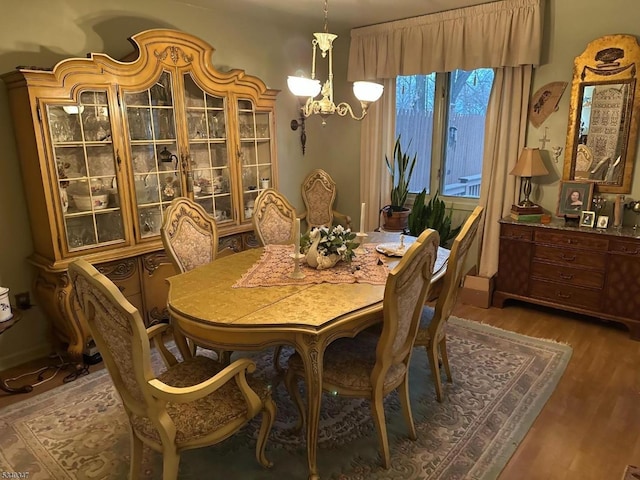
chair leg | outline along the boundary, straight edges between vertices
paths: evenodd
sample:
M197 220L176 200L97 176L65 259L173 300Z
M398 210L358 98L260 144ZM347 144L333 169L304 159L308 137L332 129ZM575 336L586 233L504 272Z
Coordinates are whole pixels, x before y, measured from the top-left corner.
M374 393L371 403L372 413L377 430L383 465L385 469L390 469L390 453L387 434L383 401L382 396L379 396Z
M218 355L218 360L222 365L227 366L231 363L231 354L234 352L217 349L216 348L217 357Z
M279 373L283 373L284 369L283 368L280 364L279 361L282 350L282 346L276 346L274 352L273 363L275 370Z
M172 450L165 448L163 450L163 473L162 480L177 480L179 467L180 458L180 454L176 451L174 446L172 446Z
M405 378L401 385L398 387L398 391L401 403L402 411L407 425L409 430L409 438L412 440L416 440L417 438L412 412L410 400L408 375Z
M442 387L441 383L440 370L438 362L438 358L437 345L432 343L426 347L429 363L433 379L435 385L437 401L442 403Z
M269 396L264 402L262 413L262 421L256 446L256 458L263 467L269 468L273 466L273 463L268 460L265 454L265 449L268 437L274 423L276 415L276 405Z
M298 410L299 416L299 420L294 428L297 432L302 429L306 421L306 416L305 409L303 404L302 397L298 388L298 380L294 372L290 369L288 369L285 378L285 385L289 394L290 398L292 399Z
M452 382L452 378L447 351L446 344L446 337L443 337L441 341L439 346L440 352L447 377L448 382L450 383Z
M133 433L133 429L130 427L131 448L130 452L131 456L130 463L130 471L129 478L132 480L137 480L140 476L140 472L142 464L143 456L143 442Z

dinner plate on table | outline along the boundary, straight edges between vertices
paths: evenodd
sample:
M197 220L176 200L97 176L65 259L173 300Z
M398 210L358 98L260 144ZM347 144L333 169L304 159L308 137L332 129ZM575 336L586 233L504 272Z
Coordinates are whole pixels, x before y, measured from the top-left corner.
M405 253L410 245L405 240L405 244L401 246L399 242L388 243L384 243L376 245L376 251L387 256L394 257L402 257Z

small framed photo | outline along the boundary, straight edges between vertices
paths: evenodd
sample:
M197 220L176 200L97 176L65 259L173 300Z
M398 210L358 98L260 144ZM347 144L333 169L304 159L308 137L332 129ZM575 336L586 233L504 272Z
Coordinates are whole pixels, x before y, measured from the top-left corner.
M593 182L567 181L563 181L561 184L558 203L557 216L576 217L581 217L581 212L589 209L591 204L594 186ZM582 225L582 221L579 223Z
M607 216L599 216L597 222L597 228L604 229L605 229L608 227L609 217Z
M579 222L580 227L587 227L591 228L594 226L595 220L595 212L593 211L587 211L585 210L581 212L580 220L580 224Z

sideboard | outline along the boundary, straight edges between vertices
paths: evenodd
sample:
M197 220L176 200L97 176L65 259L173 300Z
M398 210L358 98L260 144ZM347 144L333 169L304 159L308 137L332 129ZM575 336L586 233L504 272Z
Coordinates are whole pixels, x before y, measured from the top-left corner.
M492 299L493 306L502 308L506 299L514 299L587 315L624 324L629 330L632 339L640 341L640 238L631 227L602 229L566 226L564 221L555 221L549 224L519 223L510 219L501 219L500 225L499 265L495 291Z

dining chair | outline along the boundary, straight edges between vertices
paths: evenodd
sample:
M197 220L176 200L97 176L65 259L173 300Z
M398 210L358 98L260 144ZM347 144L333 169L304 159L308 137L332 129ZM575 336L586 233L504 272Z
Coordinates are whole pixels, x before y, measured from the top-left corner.
M294 227L296 216L296 210L286 198L286 197L274 189L269 188L260 192L255 201L252 219L255 232L262 245L277 244L292 244L294 241Z
M465 261L471 245L475 239L484 207L477 206L465 222L461 230L454 240L449 255L446 272L442 280L442 289L436 301L435 308L427 306L423 308L415 343L415 347L425 347L435 387L437 400L442 403L443 397L439 357L440 355L449 383L452 379L446 346L446 338L445 325L456 302L464 270Z
M165 250L177 272L182 273L213 261L219 256L217 224L214 219L201 205L186 197L178 197L173 200L165 212L165 217L160 230L162 240ZM195 354L198 345L190 339L186 339L174 331L174 336L183 356ZM220 362L228 364L231 353L216 349ZM187 345L188 351L182 348L184 341ZM226 249L223 254L231 253L231 249Z
M351 228L351 217L341 213L333 209L333 205L336 199L337 191L335 182L327 172L321 169L315 169L304 180L301 187L303 201L307 210L301 214L300 218L305 220L307 225L307 231L314 227L326 226L330 227L335 223L339 224L346 228Z
M326 347L323 360L322 387L324 391L346 396L370 399L372 413L377 429L384 468L391 466L383 400L392 391L397 390L401 401L403 414L409 429L409 437L415 441L416 435L409 397L408 375L410 359L423 305L427 294L438 249L439 235L435 230L425 230L407 251L396 267L389 274L384 289L382 332L378 335L364 331L352 338L339 338ZM289 359L285 380L288 391L300 413L299 428L305 423L305 414L296 380L305 376L303 362L298 353L294 353Z
M276 408L266 383L250 375L256 368L255 363L248 359L238 359L226 367L207 357L195 356L179 363L162 342L162 337L171 327L166 324L158 324L146 330L138 310L130 304L114 284L84 259L77 259L69 265L69 275L86 322L104 360L108 372L120 396L129 421L131 444L131 461L129 478L139 478L144 444L163 454L163 480L177 479L181 452L185 450L217 444L239 430L258 414L262 413L262 422L256 446L256 459L264 468L272 465L265 455L266 442L275 418ZM153 340L167 366L163 373L156 375L152 368L150 340Z

